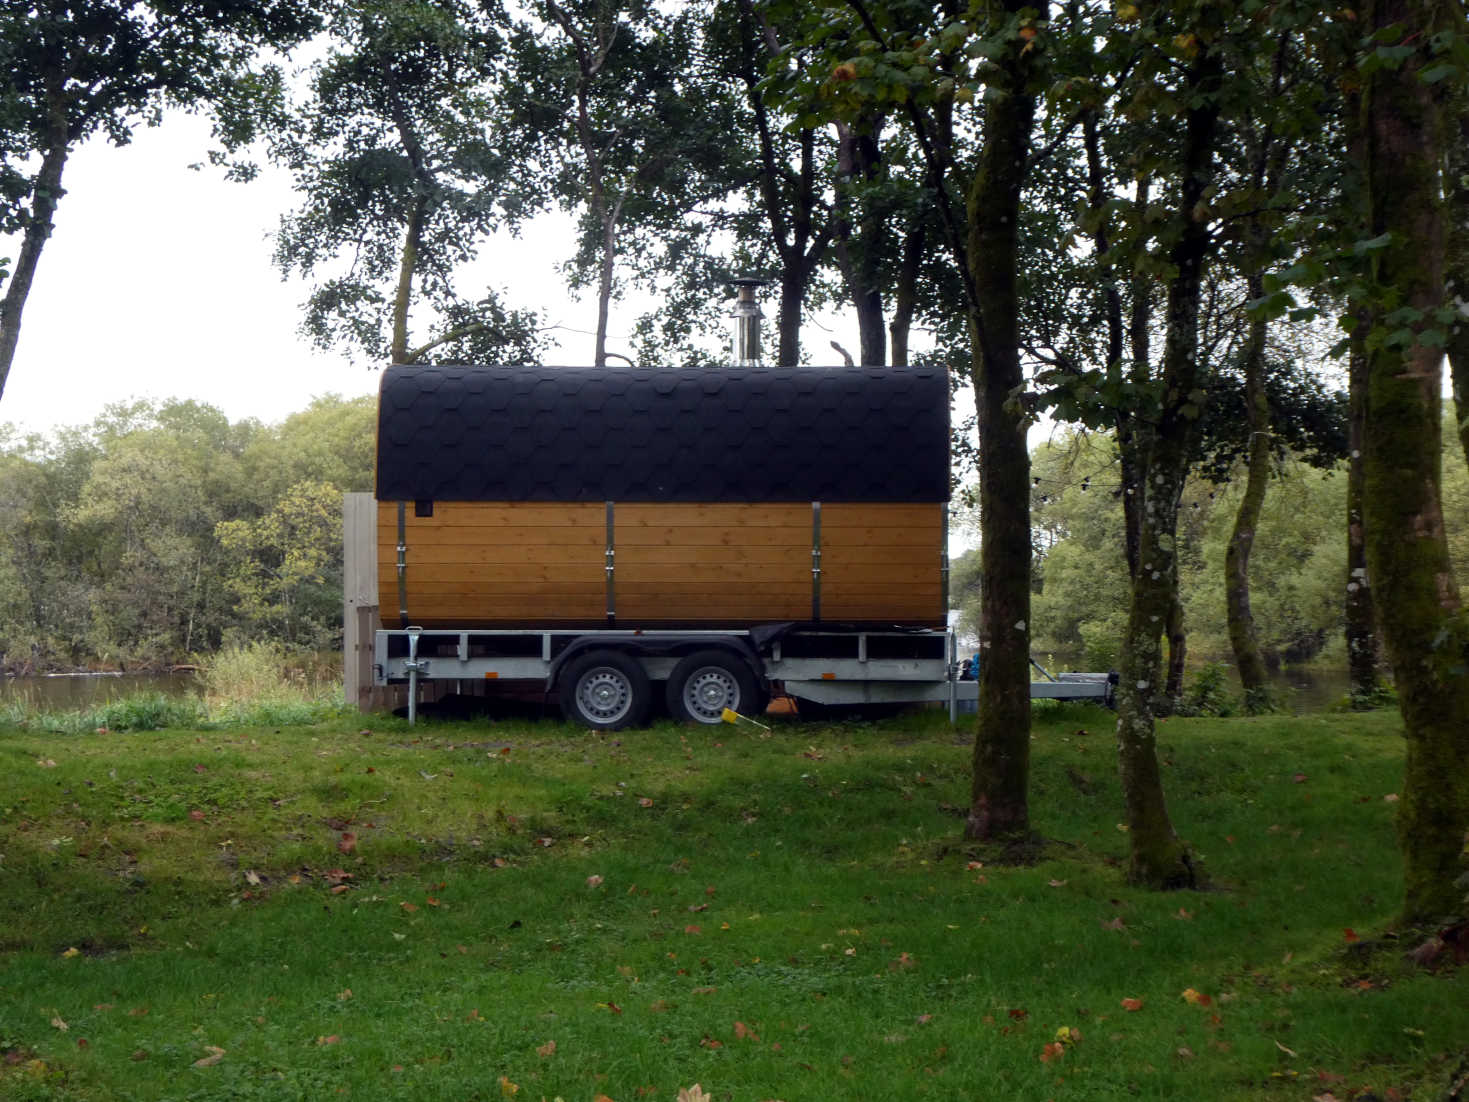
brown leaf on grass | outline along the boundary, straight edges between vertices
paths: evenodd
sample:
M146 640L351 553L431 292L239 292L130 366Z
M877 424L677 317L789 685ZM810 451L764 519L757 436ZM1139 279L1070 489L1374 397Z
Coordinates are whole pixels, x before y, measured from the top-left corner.
M318 1036L316 1043L319 1046L328 1046L338 1044L341 1039L339 1035L330 1035L326 1036Z
M1308 779L1306 773L1298 772L1293 775L1292 779L1294 783L1299 784L1303 783Z
M1056 879L1052 879L1048 882L1050 887L1057 888L1065 886L1068 882L1067 880Z
M337 997L339 1001L343 1001L350 1000L353 996L353 992L349 987L338 993Z
M700 1084L696 1083L688 1088L681 1088L678 1093L676 1102L712 1102L712 1097L704 1092Z
M594 874L586 878L586 884L588 888L594 888L598 887L604 882L604 878L598 874Z
M218 1065L227 1051L217 1046L205 1045L205 1050L209 1054L193 1062L193 1067L206 1067Z
M592 1102L613 1102L615 1101L608 1096L600 1093L594 1096Z
M1343 931L1344 940L1349 943L1360 941L1359 935L1351 928L1345 928Z
M1127 926L1119 915L1108 921L1100 922L1101 928L1121 931L1127 930Z
M1180 1046L1176 1051L1177 1058L1184 1060L1191 1059L1195 1056L1193 1051L1186 1046Z
M1191 1005L1197 1005L1206 1007L1212 1005L1212 998L1192 988L1187 988L1182 994L1182 998Z
M127 1011L128 1016L138 1018L147 1016L149 1012L149 1008L145 1007L136 1007Z
M702 933L701 927L697 925L689 925L684 928L684 934L695 935Z
M749 1039L757 1042L760 1040L759 1036L744 1023L741 1021L734 1022L734 1031L736 1039L743 1040Z
M1125 1011L1132 1012L1140 1011L1144 1004L1142 999L1129 997L1121 999L1121 1006Z
M1063 1059L1065 1052L1065 1046L1058 1042L1052 1042L1045 1045L1039 1058L1042 1063L1049 1063Z
M506 1076L500 1075L499 1081L502 1097L509 1098L514 1096L520 1090L519 1085L512 1082Z
M536 844L543 848L549 848L553 846L556 840L548 836L543 836L536 839Z
M643 797L638 800L639 807L650 808L654 806L654 802L651 798Z
M706 995L715 993L717 991L717 987L713 986L706 986L702 987L697 987L692 989L692 993L696 995Z
M70 1027L68 1023L58 1015L51 1019L50 1024L59 1031L68 1031Z
M189 812L189 818L194 821L202 821L205 819L205 815L202 810L194 809Z
M419 908L414 904L410 902L405 901L400 904L401 909L407 913L415 913Z
M543 1058L548 1058L553 1055L556 1051L557 1046L555 1040L548 1040L545 1044L538 1046L536 1050L539 1056Z
M1013 1008L1008 1010L1008 1016L1013 1020L1019 1022L1025 1021L1028 1017L1028 1010L1020 1008Z
M350 886L346 884L338 884L330 889L330 893L339 895L347 892L350 890Z
M1285 1046L1278 1041L1274 1041L1278 1050L1291 1057L1296 1057L1297 1053L1293 1050Z
M707 1048L712 1050L722 1048L724 1044L718 1040L705 1035L699 1043L701 1047Z

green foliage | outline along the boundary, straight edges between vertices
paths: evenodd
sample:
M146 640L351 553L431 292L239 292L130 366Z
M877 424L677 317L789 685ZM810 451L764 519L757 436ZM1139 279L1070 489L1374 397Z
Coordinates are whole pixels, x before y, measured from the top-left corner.
M552 724L479 726L406 727L393 719L347 719L306 727L55 737L0 730L0 756L10 777L0 808L2 966L0 1096L86 1102L112 1098L467 1097L637 1098L668 1101L698 1080L712 1097L817 1099L955 1097L1185 1097L1208 1102L1332 1092L1430 1097L1469 1029L1463 969L1430 975L1404 959L1405 942L1386 935L1400 884L1392 831L1403 749L1394 715L1167 721L1159 731L1180 827L1206 856L1224 891L1159 895L1123 885L1119 784L1105 754L1109 713L1062 706L1036 714L1034 766L1036 827L1050 840L1031 867L1000 864L959 841L969 754L936 712L876 725L780 725L767 737L696 739L669 725L614 740ZM1081 1035L1043 1061L1062 1026Z
M1226 717L1234 715L1241 710L1241 700L1231 691L1229 667L1220 662L1209 662L1196 671L1188 686L1179 714L1189 716L1203 716Z
M0 442L0 667L11 672L88 665L166 665L218 646L227 638L267 637L302 647L330 646L339 635L341 612L341 487L362 491L371 487L374 402L322 397L278 426L229 422L219 411L192 402L138 403L112 406L87 427Z

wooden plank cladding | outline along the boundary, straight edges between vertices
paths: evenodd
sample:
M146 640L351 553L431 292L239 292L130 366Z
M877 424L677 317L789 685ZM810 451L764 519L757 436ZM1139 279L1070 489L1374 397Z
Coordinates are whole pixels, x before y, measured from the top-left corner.
M820 556L813 555L817 534L812 503L613 503L610 557L608 511L606 502L433 502L432 515L418 516L414 502L381 501L377 519L379 598L384 624L432 628L529 626L740 627L783 621L811 622L818 592L821 621L881 625L942 626L945 508L942 504L822 503L819 531ZM401 514L403 570L398 571Z

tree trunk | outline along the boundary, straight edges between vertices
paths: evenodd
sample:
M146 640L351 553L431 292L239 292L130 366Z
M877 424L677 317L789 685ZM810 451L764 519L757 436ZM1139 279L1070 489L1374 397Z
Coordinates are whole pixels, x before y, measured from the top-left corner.
M17 349L23 312L43 248L53 229L55 208L63 192L61 184L63 171L69 152L69 140L63 124L52 128L32 195L32 200L15 266L0 302L0 397L3 392Z
M394 365L408 362L408 322L412 296L413 281L420 247L425 200L420 198L409 213L404 235L404 242L400 258L400 270L394 298L392 313L392 331L389 362Z
M1187 656L1187 636L1183 605L1179 590L1179 580L1176 569L1173 576L1172 591L1166 630L1168 656L1163 696L1159 701L1158 714L1177 715L1181 710L1183 698Z
M1455 102L1455 118L1449 126L1450 138L1447 151L1448 169L1445 180L1448 222L1445 278L1450 302L1457 309L1458 317L1450 332L1447 348L1460 445L1469 460L1469 90L1460 89Z
M1264 383L1264 363L1267 323L1263 316L1256 316L1249 322L1249 334L1244 356L1245 384L1250 440L1247 452L1247 486L1239 506L1225 556L1226 609L1229 638L1244 692L1246 712L1253 713L1269 709L1269 677L1259 645L1250 602L1249 561L1268 485L1271 459L1270 411ZM1247 277L1249 300L1264 297L1263 277L1254 271Z
M1347 569L1344 616L1351 703L1355 709L1371 708L1379 693L1378 652L1372 594L1367 566L1366 535L1363 519L1365 480L1363 454L1368 380L1365 337L1371 321L1366 312L1358 310L1357 325L1351 336L1349 368L1349 459L1347 493Z
M882 121L868 119L873 131L871 135L862 134L841 122L837 123L838 141L837 156L839 207L835 240L836 259L856 311L859 333L859 362L864 365L884 365L887 355L880 267L881 242L886 236L886 212L877 210L872 199L864 198L858 228L853 226L852 209L856 205L850 186L851 181L875 179L881 170L881 157L877 143Z
M1122 654L1118 701L1119 765L1127 813L1131 851L1129 881L1149 887L1171 889L1195 887L1203 877L1186 846L1176 835L1168 815L1157 758L1153 705L1162 675L1161 635L1173 612L1177 568L1176 539L1178 507L1204 402L1198 358L1198 318L1204 261L1211 247L1208 223L1194 214L1212 180L1219 108L1216 89L1223 69L1219 56L1204 43L1186 73L1187 111L1183 137L1184 156L1175 242L1169 253L1175 274L1169 282L1162 380L1163 394L1158 425L1151 437L1141 494L1138 557Z
M986 107L984 142L967 201L969 231L966 252L977 308L971 321L981 462L980 476L982 603L981 632L989 647L979 673L978 725L973 756L972 800L965 833L970 839L1021 839L1029 834L1028 797L1030 721L1029 668L1031 539L1029 509L1029 458L1024 421L1009 400L1023 380L1019 351L1018 234L1021 195L1035 107L1034 95L1027 90L1030 64L1018 50L1012 50L1001 64L1002 93ZM1007 10L1019 10L1021 0L1006 0Z
M1441 348L1415 336L1411 343L1369 342L1364 506L1369 568L1378 599L1376 606L1404 720L1407 751L1398 826L1405 867L1404 918L1410 922L1429 922L1464 911L1464 837L1469 825L1469 679L1463 672L1469 638L1445 538L1441 500ZM1391 236L1377 256L1375 277L1396 308L1424 311L1423 329L1435 326L1430 313L1443 304L1444 214L1440 191L1438 114L1433 87L1420 79L1427 48L1421 45L1400 66L1375 70L1363 98L1371 234ZM1405 42L1427 43L1437 33L1437 7L1427 0L1386 0L1368 5L1367 34L1398 26ZM1380 315L1376 325L1390 327Z
M916 302L916 290L919 272L926 243L926 236L922 222L911 225L903 243L898 279L894 292L893 314L889 327L892 366L909 367L909 339Z

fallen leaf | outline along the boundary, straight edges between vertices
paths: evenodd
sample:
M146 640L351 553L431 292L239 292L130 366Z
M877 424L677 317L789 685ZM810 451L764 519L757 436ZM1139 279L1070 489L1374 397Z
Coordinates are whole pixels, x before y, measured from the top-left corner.
M736 1038L740 1040L744 1040L749 1039L757 1042L761 1039L746 1024L741 1021L734 1022L734 1030Z
M1345 928L1343 931L1344 940L1350 943L1360 940L1359 935L1351 928Z
M58 1016L53 1016L50 1023L53 1027L61 1031L68 1031L70 1027L68 1023Z
M347 988L340 992L339 992L337 997L339 1001L345 1001L350 999L354 996L351 988Z
M701 933L701 927L697 925L689 925L684 928L684 934L696 935Z
M1008 1011L1008 1016L1015 1021L1025 1021L1028 1017L1028 1011L1020 1008L1013 1008Z
M1189 911L1184 908L1180 907L1174 917L1181 920L1192 920L1194 916L1193 912Z
M1384 802L1393 803L1398 802L1400 798L1398 794L1394 793L1390 793L1383 796Z
M692 1087L679 1089L676 1102L712 1102L712 1098L704 1092L699 1084L695 1083Z
M554 844L554 838L544 836L536 838L536 843L543 848L551 848Z
M253 886L258 886L262 883L261 878L254 870L246 870L244 875L246 882Z
M196 809L189 811L189 819L196 821L202 821L205 819L205 815L203 811Z
M1049 1063L1058 1060L1064 1057L1065 1051L1065 1046L1058 1042L1052 1042L1045 1045L1039 1058L1042 1063Z
M643 797L638 800L639 806L646 808L650 808L654 805L654 801L651 798Z
M316 1043L319 1046L325 1046L334 1045L340 1042L340 1035L330 1035L328 1036L318 1036Z
M595 874L586 878L586 885L590 888L595 888L601 885L604 879L601 875Z
M538 1055L544 1058L548 1058L554 1054L557 1046L555 1040L550 1040L536 1049Z
M501 1075L499 1080L502 1096L506 1098L514 1096L520 1089L518 1085L512 1082L505 1076Z
M207 1067L217 1065L222 1059L227 1051L216 1046L206 1045L205 1049L208 1055L193 1062L193 1067Z
M411 914L417 911L418 907L414 904L410 902L405 901L400 904L401 909L406 912Z
M356 849L357 837L354 832L343 832L340 837L337 848L342 854L351 853Z
M1144 1004L1142 999L1128 997L1121 1000L1121 1006L1125 1011L1134 1012L1141 1010Z
M1303 783L1308 779L1305 773L1298 772L1293 775L1292 782L1299 784Z
M1181 1059L1192 1059L1195 1055L1193 1051L1186 1046L1180 1046L1176 1051L1176 1055Z
M1101 922L1100 925L1105 929L1109 929L1119 931L1123 931L1128 928L1120 916L1115 916L1109 921Z
M81 951L75 947L70 947L62 953L61 956L67 959L74 958L81 955Z
M1064 886L1067 884L1068 880L1052 879L1049 882L1049 886L1056 888Z
M1192 1005L1197 1005L1206 1007L1212 1005L1212 998L1205 994L1199 992L1192 988L1188 988L1182 994L1183 999Z
M1289 1056L1296 1057L1297 1053L1293 1050L1285 1046L1278 1041L1273 1042L1279 1050Z

